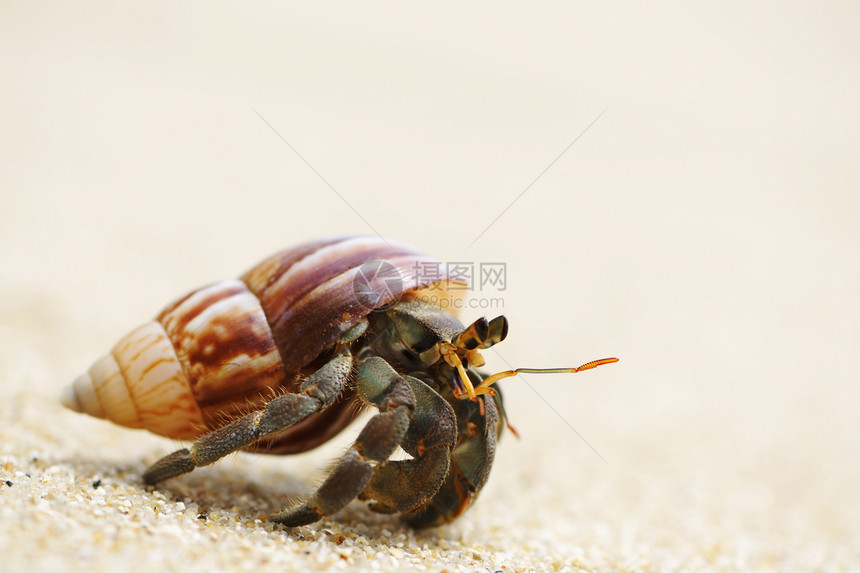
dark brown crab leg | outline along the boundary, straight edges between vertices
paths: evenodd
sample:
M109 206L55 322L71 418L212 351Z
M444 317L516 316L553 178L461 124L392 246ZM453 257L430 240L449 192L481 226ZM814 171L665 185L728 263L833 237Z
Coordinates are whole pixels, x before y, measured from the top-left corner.
M374 467L386 460L403 441L410 426L410 421L416 409L416 397L410 384L382 359L377 357L370 357L360 362L356 370L356 383L359 397L366 403L378 407L379 413L369 420L352 446L341 458L323 484L302 504L273 516L272 520L291 527L309 524L338 511L359 495L374 473Z
M404 516L405 520L414 527L419 528L439 526L452 521L462 514L476 498L486 482L493 463L499 430L500 419L495 400L488 396L479 396L478 400L484 403L482 408L472 401L458 401L453 404L457 412L458 426L457 444L453 452L451 469L438 492L426 505Z
M359 499L371 499L376 501L371 506L372 510L383 513L410 512L425 504L437 493L450 469L451 456L456 436L456 419L453 408L444 398L422 381L410 376L403 377L409 383L416 398L416 408L401 446L414 459L390 461L376 468L370 481L360 495ZM368 358L364 363L381 370L392 368L379 358Z
M303 382L299 393L282 395L268 402L264 408L250 413L196 440L190 449L182 449L163 458L148 468L142 476L146 484L154 484L191 471L197 467L208 465L231 453L250 445L267 435L281 430L332 404L347 383L352 367L352 355L345 349Z

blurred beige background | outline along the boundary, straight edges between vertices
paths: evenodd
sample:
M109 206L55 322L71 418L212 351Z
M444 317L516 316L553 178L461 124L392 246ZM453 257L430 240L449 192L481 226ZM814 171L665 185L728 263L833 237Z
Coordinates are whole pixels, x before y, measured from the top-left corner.
M860 11L853 2L581 4L337 3L22 3L0 0L0 391L0 479L0 543L9 570L230 570L424 567L428 570L743 571L860 571L858 536L860 280L860 103ZM548 376L505 381L509 413L523 439L504 439L490 480L479 502L453 526L418 535L355 504L333 519L295 533L253 520L308 489L350 436L317 453L284 460L240 455L149 493L140 484L140 470L178 444L63 411L55 399L60 389L124 334L188 288L236 275L279 248L321 235L376 232L410 242L445 261L505 262L508 276L501 309L512 323L509 339L488 355L491 367L576 365L603 356L620 356L621 363L574 377Z

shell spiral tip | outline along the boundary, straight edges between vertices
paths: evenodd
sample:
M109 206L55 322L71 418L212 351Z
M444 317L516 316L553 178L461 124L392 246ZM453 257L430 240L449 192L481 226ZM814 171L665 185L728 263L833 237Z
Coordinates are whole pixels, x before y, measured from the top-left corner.
M74 382L63 390L60 396L60 400L63 406L76 412L83 413L102 418L107 417L98 397L96 391L93 378L90 372L86 372L73 381Z
M77 398L73 385L68 385L60 392L60 401L63 406L78 413L82 413L84 412L83 408Z

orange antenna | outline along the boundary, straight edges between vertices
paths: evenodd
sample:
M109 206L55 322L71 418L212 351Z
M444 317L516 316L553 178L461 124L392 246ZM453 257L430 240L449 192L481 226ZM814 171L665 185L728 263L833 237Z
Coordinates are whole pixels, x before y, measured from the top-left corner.
M592 361L575 368L553 368L545 369L521 368L500 372L487 377L481 384L474 388L474 395L487 394L494 394L495 392L490 386L502 379L514 376L520 373L575 373L595 368L602 365L618 362L619 358L606 358Z

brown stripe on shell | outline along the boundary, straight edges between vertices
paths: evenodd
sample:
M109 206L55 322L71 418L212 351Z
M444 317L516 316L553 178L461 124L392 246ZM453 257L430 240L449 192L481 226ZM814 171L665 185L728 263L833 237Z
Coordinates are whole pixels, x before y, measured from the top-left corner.
M166 309L158 318L168 334L182 363L192 391L208 426L217 427L225 420L259 407L278 392L285 379L285 373L266 318L258 300L241 281L231 280L217 283L197 290Z
M281 325L281 355L293 357L298 362L310 360L338 337L371 311L353 293L353 282L360 269L355 267L323 283L296 302L288 312ZM385 260L399 271L402 280L397 291L386 289L385 277L373 277L370 286L381 296L377 306L384 306L394 301L401 295L427 283L426 279L414 274L415 264L426 263L436 261L427 257L411 254L387 257Z
M383 260L395 266L403 279L397 290L380 300L379 305L387 304L409 290L434 283L431 277L421 276L415 272L421 263L438 263L438 261L423 255L412 247L393 241L387 242L377 237L349 237L324 246L310 253L302 260L293 262L289 271L281 274L277 280L268 282L262 290L255 290L263 281L255 269L242 278L257 295L269 319L286 371L295 372L315 358L341 335L370 312L354 294L353 281L360 266L372 261ZM382 292L386 291L383 279L379 278L375 285Z
M343 241L346 237L331 237L326 239L310 242L280 251L260 262L242 276L242 280L247 284L252 291L256 293L264 290L281 276L291 269L293 265L320 249L329 245Z
M247 291L245 285L238 281L222 281L198 288L189 292L169 305L160 313L156 319L163 324L168 331L183 332L188 322L195 318L214 304L225 299Z
M291 330L287 324L291 319L290 309L295 302L317 287L349 270L371 261L385 259L392 254L408 252L412 249L401 245L393 246L376 237L350 237L325 246L310 253L300 261L296 261L287 272L282 272L276 280L268 282L265 288L258 290L252 289L259 298L269 320L278 346L283 349L289 345L287 337L291 336ZM303 353L294 360L292 356L285 356L285 368L289 371L295 371L306 364L318 354L321 347L314 353ZM334 341L334 337L325 342L323 347Z

